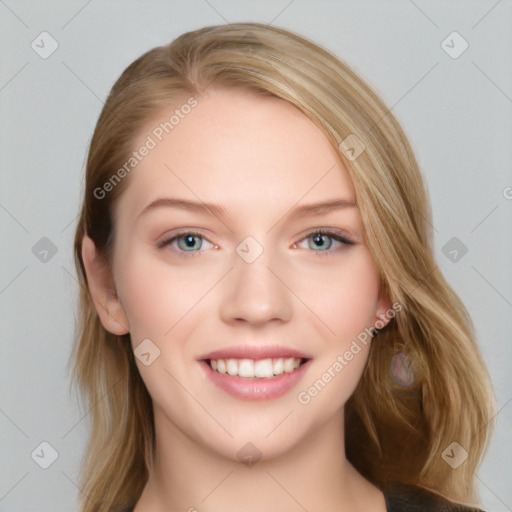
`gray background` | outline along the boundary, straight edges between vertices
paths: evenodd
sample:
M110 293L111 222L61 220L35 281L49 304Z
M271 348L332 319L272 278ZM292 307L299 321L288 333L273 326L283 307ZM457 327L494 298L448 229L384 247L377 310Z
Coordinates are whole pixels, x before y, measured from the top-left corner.
M511 345L512 279L512 177L512 0L450 1L333 1L279 0L254 2L229 0L151 1L55 1L40 3L17 0L0 0L2 59L0 75L1 149L0 225L2 236L0 279L2 334L0 427L2 435L1 448L0 511L77 511L77 474L88 430L88 412L68 390L67 364L74 332L76 286L72 258L72 240L78 210L86 150L104 99L121 70L146 50L165 43L186 31L213 24L242 21L259 21L295 30L336 52L375 86L401 122L411 140L428 183L433 208L436 250L440 266L471 312L477 328L480 345L494 383L499 409L497 427L491 447L477 475L484 506L490 511L512 511L512 426ZM455 30L470 44L467 50L455 59L440 45ZM45 59L40 54L51 50L51 40L39 35L46 30L59 45L56 51ZM38 446L46 440L59 456L46 470L39 466L52 461L51 448ZM463 46L453 37L447 42L457 54Z

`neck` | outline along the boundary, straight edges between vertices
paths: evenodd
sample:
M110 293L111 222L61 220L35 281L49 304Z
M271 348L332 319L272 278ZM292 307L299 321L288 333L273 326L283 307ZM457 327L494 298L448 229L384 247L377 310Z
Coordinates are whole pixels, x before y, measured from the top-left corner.
M133 512L172 512L176 511L207 512L222 510L226 512L243 512L294 510L320 511L331 510L347 511L352 510L385 511L383 495L359 474L345 458L343 419L342 411L298 446L288 450L285 454L268 459L264 456L256 462L233 460L224 457L184 435L175 425L170 425L168 419L161 411L155 410L156 457L146 486Z

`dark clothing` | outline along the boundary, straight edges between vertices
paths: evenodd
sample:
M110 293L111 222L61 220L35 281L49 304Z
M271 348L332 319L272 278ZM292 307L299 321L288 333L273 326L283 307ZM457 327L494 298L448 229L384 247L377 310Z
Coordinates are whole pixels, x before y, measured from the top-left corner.
M433 493L417 487L406 485L396 485L383 492L384 494L387 512L483 512L482 510L463 506L455 504ZM124 512L133 512L133 508L124 510Z
M384 492L387 512L484 512L479 509L464 506L453 503L433 493L417 487L405 485L397 485Z

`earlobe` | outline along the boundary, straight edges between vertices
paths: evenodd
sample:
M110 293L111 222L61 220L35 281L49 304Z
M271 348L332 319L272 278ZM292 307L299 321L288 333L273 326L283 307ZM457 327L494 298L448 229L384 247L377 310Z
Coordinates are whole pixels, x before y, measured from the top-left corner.
M111 270L103 255L97 250L93 240L86 235L83 239L82 244L82 257L87 277L88 288L90 293L97 313L104 328L113 334L118 335L123 335L129 333L129 327L128 320L123 307L117 295L114 281Z
M383 286L381 286L381 291L380 291L378 299L374 326L380 330L387 326L390 321L394 316L394 309L391 307L391 303L384 290Z

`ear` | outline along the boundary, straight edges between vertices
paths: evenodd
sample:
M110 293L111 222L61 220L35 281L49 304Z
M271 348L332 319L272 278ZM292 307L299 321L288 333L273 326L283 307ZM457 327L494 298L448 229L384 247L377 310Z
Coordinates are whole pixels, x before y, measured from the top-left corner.
M97 313L104 328L113 334L118 335L123 335L129 333L129 325L128 320L117 294L113 277L110 267L104 257L96 248L94 241L89 236L84 236L82 243L82 257L87 277L87 284Z
M374 325L377 329L381 330L386 326L395 315L395 310L391 307L391 303L387 294L385 290L385 286L381 284L377 301L376 313L375 314Z

